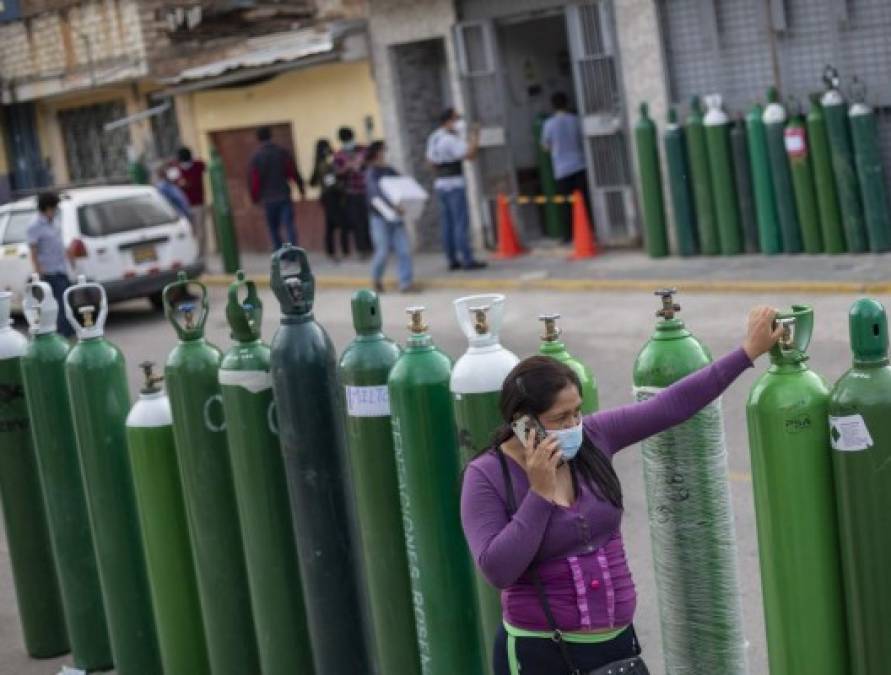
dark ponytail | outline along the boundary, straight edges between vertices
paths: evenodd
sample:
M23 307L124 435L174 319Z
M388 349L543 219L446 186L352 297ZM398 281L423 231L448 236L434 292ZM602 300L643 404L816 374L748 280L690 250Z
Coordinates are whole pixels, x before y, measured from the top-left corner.
M502 387L499 405L504 424L495 431L492 441L492 447L497 447L506 442L514 435L511 425L512 421L525 414L533 415L537 418L552 406L560 392L567 386L575 386L581 395L581 384L575 372L566 365L546 356L533 356L522 361L509 373ZM597 496L618 508L623 508L623 500L620 482L611 462L598 447L584 434L580 452L569 463L571 471L588 485Z

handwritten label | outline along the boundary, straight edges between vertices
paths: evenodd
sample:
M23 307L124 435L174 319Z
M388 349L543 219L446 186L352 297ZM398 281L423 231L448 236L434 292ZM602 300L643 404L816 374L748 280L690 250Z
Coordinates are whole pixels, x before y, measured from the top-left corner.
M864 420L860 414L829 418L831 445L834 450L846 452L867 450L873 446L873 440Z
M390 415L390 406L388 390L386 386L346 386L347 412L350 417L386 417Z

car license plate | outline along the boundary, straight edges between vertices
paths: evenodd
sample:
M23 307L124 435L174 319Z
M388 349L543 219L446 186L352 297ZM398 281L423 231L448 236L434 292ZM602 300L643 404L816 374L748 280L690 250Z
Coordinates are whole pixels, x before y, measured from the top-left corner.
M133 260L137 264L149 263L157 261L157 254L155 244L146 244L144 245L137 246L132 249Z

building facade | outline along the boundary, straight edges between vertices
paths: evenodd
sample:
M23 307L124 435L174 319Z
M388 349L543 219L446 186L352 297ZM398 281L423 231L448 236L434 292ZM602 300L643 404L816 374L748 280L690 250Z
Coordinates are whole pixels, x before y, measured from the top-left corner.
M776 85L790 108L806 107L809 93L823 89L822 74L827 63L838 67L847 94L856 77L868 103L876 107L884 155L891 169L891 89L886 85L891 63L886 37L891 29L891 3L883 0L589 0L367 0L374 64L384 126L400 167L432 183L423 159L422 141L435 126L437 113L446 105L455 105L483 129L481 158L465 167L472 183L470 202L478 242L493 242L495 196L541 193L534 119L549 112L550 94L565 91L583 120L588 179L593 198L593 220L600 242L609 246L639 245L642 236L635 160L631 133L640 103L647 102L653 119L663 128L669 106L675 106L684 117L691 96L721 92L730 115L743 114L764 98L767 87ZM523 237L533 240L543 234L542 208L533 204L513 207ZM436 240L436 216L432 209L418 227L420 242Z

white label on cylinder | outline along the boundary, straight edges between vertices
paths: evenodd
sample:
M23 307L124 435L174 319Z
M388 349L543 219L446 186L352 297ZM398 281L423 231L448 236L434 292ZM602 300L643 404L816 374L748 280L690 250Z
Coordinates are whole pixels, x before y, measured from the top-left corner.
M793 127L785 130L784 138L785 148L788 155L794 158L800 157L805 155L807 151L804 128Z
M839 451L861 451L873 447L873 440L862 416L858 414L846 416L829 418L830 434L832 448Z
M386 417L390 415L390 404L387 386L346 386L347 412L350 417Z

